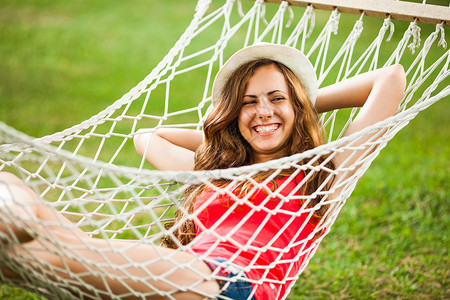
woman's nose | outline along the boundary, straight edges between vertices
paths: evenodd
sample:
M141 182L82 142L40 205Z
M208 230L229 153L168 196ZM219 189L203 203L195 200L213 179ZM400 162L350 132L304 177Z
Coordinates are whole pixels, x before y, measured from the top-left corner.
M271 106L267 101L260 101L260 102L257 107L257 116L262 119L267 119L272 117L274 112L274 110Z

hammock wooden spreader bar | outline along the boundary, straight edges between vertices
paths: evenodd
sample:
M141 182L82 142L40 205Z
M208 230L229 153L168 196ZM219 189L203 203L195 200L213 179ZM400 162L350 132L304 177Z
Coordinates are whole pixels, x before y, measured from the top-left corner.
M412 21L416 20L421 23L432 24L444 23L442 25L450 26L450 7L446 6L388 0L378 0L374 1L362 0L303 0L288 0L287 2L293 6L306 7L310 5L317 9L326 10L334 10L337 8L340 12L345 13L357 14L360 15L363 11L366 16L385 18L389 16L393 19L412 22ZM265 2L281 4L284 0L265 0Z

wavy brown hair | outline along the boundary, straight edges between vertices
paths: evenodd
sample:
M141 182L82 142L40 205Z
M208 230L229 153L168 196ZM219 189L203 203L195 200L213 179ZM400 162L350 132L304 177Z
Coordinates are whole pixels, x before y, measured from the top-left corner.
M288 67L280 63L267 59L259 59L242 65L235 71L226 84L221 97L215 104L213 109L204 122L204 140L195 153L195 163L194 170L211 170L245 166L255 162L251 147L241 134L238 125L238 118L242 105L242 101L249 79L259 67L274 65L284 75L288 88L289 97L294 110L294 125L290 136L283 146L288 149L287 154L291 155L309 150L323 144L324 137L323 128L303 86L301 82ZM166 224L168 229L176 223L178 227L172 232L182 245L188 244L195 236L195 225L191 219L180 223L184 216L183 212L192 213L195 201L206 188L205 184L191 185L185 190L183 209L176 212L174 222ZM322 169L314 172L307 183L303 185L300 193L307 195L314 193L330 174ZM335 169L332 160L326 162L326 157L321 157L312 163L313 167L324 163L327 169ZM273 174L272 170L262 172L255 176L255 181L261 181ZM177 248L177 243L168 236L161 241L165 245L172 248ZM293 173L295 168L283 170L276 178L287 176ZM243 181L235 190L244 191L252 184ZM229 182L225 180L214 180L212 183L218 186L225 186ZM325 204L316 213L316 217L322 217L326 210ZM313 206L322 200L319 195L308 204ZM308 163L309 159L305 159L298 164Z

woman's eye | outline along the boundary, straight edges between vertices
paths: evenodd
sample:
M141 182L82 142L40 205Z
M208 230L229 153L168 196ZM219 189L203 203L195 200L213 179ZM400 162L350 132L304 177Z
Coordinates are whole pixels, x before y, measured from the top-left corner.
M256 100L245 100L244 102L243 100L243 105L247 105L256 103Z
M275 97L271 100L274 101L278 101L285 100L285 98L281 96L277 97Z

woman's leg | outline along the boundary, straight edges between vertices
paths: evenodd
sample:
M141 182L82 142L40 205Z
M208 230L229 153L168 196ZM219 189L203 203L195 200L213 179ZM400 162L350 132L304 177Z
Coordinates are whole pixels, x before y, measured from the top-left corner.
M202 261L195 258L192 254L148 244L143 241L139 242L129 242L122 240L107 240L91 238L72 224L55 210L44 204L34 192L14 175L8 173L0 172L0 185L6 185L13 201L9 201L4 189L0 187L0 197L4 204L0 209L0 231L4 234L10 235L15 234L22 244L13 246L9 252L10 256L22 259L28 257L33 260L34 265L28 267L39 273L46 274L50 280L72 280L73 286L95 297L102 296L109 299L109 293L121 295L133 292L149 293L153 291L167 292L176 298L185 299L203 299L205 295L215 295L219 290L219 286L214 279L207 279L211 272L208 266ZM9 212L19 216L26 215L24 226L16 226L12 224L4 224L4 214ZM3 273L12 277L21 277L10 270L2 268ZM35 229L40 234L30 234L26 227ZM92 290L92 286L101 291L97 296ZM191 290L186 292L175 292L187 289Z

